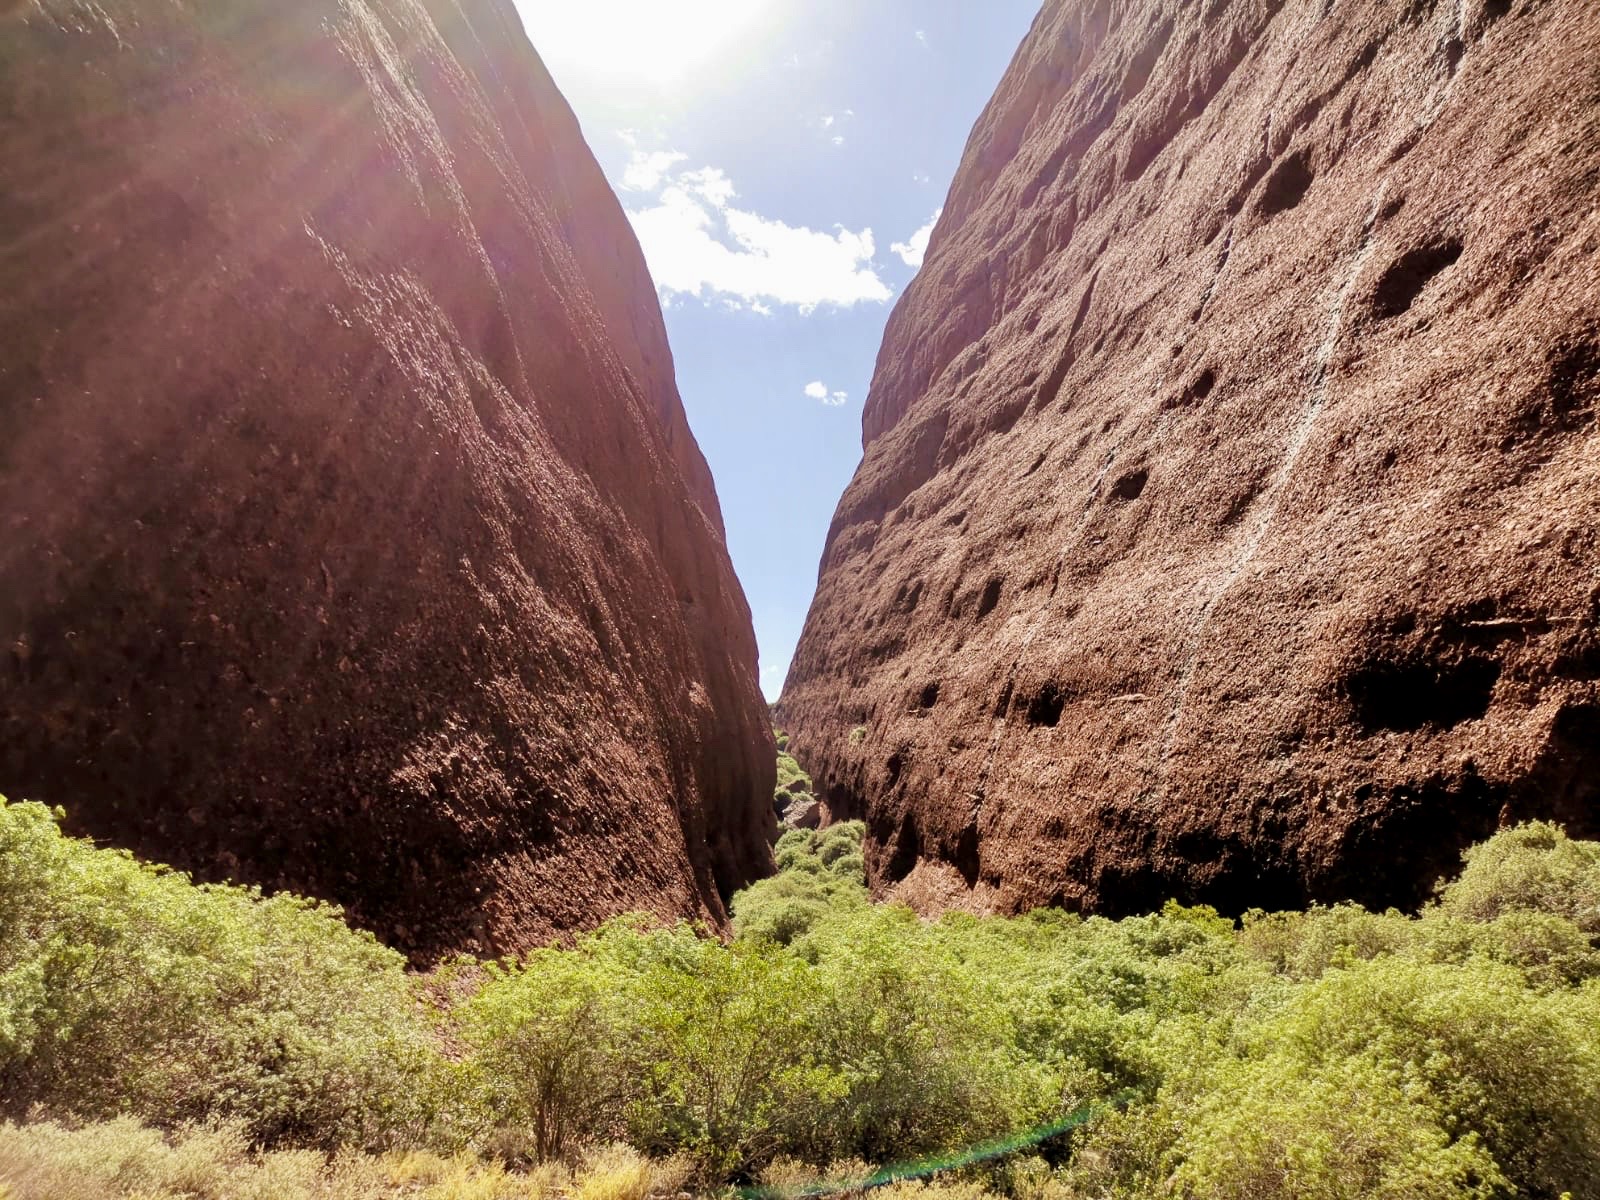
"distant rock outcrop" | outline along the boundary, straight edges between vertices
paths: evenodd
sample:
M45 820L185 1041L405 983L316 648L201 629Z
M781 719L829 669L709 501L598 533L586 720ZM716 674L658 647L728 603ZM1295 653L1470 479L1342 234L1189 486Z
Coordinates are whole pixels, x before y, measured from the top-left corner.
M507 0L14 0L0 4L0 792L66 805L72 828L199 873L307 891L345 903L358 920L413 954L515 948L630 908L721 921L728 892L771 867L773 756L749 613L728 559L712 480L685 421L653 286L627 221Z
M1350 896L1374 904L1416 901L1459 850L1506 819L1549 815L1592 837L1600 826L1600 19L1584 0L1049 0L973 133L922 270L891 317L864 419L866 455L834 518L815 602L778 711L835 817L865 817L875 887L1010 910L1053 902L1114 913L1155 905L1171 894L1236 910Z

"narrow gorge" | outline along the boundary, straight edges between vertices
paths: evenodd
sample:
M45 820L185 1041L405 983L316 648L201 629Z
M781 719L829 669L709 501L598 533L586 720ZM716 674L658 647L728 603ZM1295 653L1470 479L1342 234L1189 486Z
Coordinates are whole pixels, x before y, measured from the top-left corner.
M643 0L0 0L0 1200L1486 1200L1594 1200L1600 1185L1600 0L647 0Z

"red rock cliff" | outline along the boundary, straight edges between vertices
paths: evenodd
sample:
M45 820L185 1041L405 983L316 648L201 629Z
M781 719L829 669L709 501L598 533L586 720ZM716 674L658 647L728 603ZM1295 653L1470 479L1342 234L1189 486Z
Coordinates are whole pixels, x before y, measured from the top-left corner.
M1600 447L1600 19L1586 0L1048 0L971 138L922 271L892 314L864 417L865 461L841 501L780 713L836 815L866 817L873 882L922 903L1022 908L1052 902L1111 912L1149 907L1172 895L1238 909L1349 896L1372 903L1415 901L1462 847L1508 818L1550 815L1591 836L1600 829Z
M568 108L525 38L510 0L0 0L0 791L67 806L72 827L201 873L309 891L347 904L357 919L413 953L514 948L631 908L720 921L727 892L770 867L772 755L749 612L728 560L712 479L685 422L657 301L639 249Z

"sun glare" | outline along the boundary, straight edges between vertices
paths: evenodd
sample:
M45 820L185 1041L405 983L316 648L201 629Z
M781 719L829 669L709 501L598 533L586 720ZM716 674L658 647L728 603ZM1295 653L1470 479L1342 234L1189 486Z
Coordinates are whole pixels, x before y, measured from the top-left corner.
M674 88L692 80L737 46L773 5L771 0L516 0L530 37L553 71L579 70L592 79Z

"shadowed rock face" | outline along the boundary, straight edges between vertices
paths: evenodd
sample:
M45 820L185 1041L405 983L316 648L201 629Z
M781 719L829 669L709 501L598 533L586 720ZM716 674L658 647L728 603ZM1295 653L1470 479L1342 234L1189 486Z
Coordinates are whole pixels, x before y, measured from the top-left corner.
M1349 896L1373 904L1416 901L1463 846L1511 817L1552 816L1591 837L1600 827L1600 205L1600 22L1581 0L1206 0L1049 0L974 131L923 268L891 316L864 419L865 459L840 504L780 715L836 817L866 817L873 884L924 904L1018 909L1050 902L1118 913L1178 896L1235 910Z
M773 756L748 609L730 566L711 477L686 425L655 294L636 243L571 114L525 38L509 0L9 0L0 11L0 791L67 806L72 828L200 873L304 890L347 904L355 918L413 954L516 948L632 907L720 922L725 894L769 868Z

